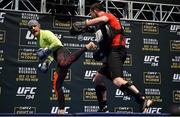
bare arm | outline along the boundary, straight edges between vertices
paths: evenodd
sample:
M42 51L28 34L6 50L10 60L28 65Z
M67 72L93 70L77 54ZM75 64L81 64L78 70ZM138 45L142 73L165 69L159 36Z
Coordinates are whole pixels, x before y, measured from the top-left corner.
M107 22L109 20L107 16L102 16L100 17L99 17L89 20L86 21L86 26L90 26L95 25L101 22Z

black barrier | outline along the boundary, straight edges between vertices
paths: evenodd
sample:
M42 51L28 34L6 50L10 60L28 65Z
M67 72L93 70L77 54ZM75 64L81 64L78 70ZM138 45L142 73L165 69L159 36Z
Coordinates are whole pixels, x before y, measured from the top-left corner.
M27 29L27 22L31 19L35 19L39 21L42 28L50 30L63 42L64 46L72 52L82 47L87 43L91 41L96 42L95 35L88 33L75 36L70 35L69 30L74 21L87 19L82 17L75 17L56 15L51 15L21 12L17 13L13 12L1 12L0 23L0 112L3 113L31 114L36 113L57 113L57 98L53 89L52 90L53 72L57 66L54 62L46 75L37 70L37 67L39 60L34 52L38 49L36 45L37 40L33 36ZM139 89L145 94L147 98L153 99L156 103L153 107L149 108L148 113L168 113L172 111L172 105L179 105L180 101L180 91L179 87L180 77L180 33L176 30L180 28L180 24L171 24L147 22L121 21L125 31L126 41L126 46L128 49L128 56L125 62L123 72L125 79L136 84ZM94 86L92 82L92 77L97 71L102 64L102 63L94 60L92 56L93 52L89 51L84 54L79 60L72 65L65 80L63 89L65 94L66 106L66 113L85 112L96 112L98 109ZM105 82L108 87L108 105L111 112L139 112L139 105L135 102L133 98L127 95L113 85L109 81L105 80Z

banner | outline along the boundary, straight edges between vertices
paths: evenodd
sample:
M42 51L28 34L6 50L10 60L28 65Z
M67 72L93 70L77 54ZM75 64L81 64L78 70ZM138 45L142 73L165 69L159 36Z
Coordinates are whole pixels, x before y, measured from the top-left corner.
M39 21L42 29L51 30L62 42L65 47L71 52L83 47L90 41L96 42L95 34L87 33L75 36L70 35L69 30L72 24L72 22L85 19L84 17L77 17L57 15L51 15L21 12L1 12L2 16L0 18L0 113L15 113L19 114L46 113L57 113L58 105L56 96L52 86L53 78L53 72L56 68L56 61L52 64L47 74L44 74L38 71L37 67L40 61L35 52L37 49L37 39L28 31L27 24L30 19L35 19ZM180 29L180 24L155 23L149 22L124 21L121 22L125 31L126 43L126 47L128 50L128 55L124 65L123 75L125 79L135 84L139 88L141 92L145 94L146 98L154 100L156 102L154 106L148 109L148 113L169 113L171 110L171 106L180 104L180 90L179 86L180 80L180 32L177 30ZM65 94L66 106L66 113L85 112L96 112L98 109L98 104L95 90L95 86L92 82L92 78L96 73L98 69L102 66L102 63L94 60L93 57L93 51L87 51L81 56L79 60L72 64L64 83L63 90ZM111 112L139 112L139 105L134 101L136 100L120 90L108 80L105 77L105 83L108 90L108 106Z

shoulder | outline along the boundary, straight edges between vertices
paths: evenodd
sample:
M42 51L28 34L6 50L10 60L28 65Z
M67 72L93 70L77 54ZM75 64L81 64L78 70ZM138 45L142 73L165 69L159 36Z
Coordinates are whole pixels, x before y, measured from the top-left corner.
M46 36L50 35L54 35L54 33L52 31L48 30L41 30L41 33L44 35L48 35Z
M48 30L41 30L45 33L54 33L52 31Z

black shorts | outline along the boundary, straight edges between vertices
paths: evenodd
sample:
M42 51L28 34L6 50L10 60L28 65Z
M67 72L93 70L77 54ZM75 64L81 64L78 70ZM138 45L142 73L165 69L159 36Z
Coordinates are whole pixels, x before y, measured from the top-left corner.
M123 66L125 59L126 61L127 53L126 48L123 46L115 46L114 48L113 46L109 52L109 53L106 57L106 62L103 63L103 66L98 72L106 76L108 79L113 80L115 78L119 77L123 77Z

